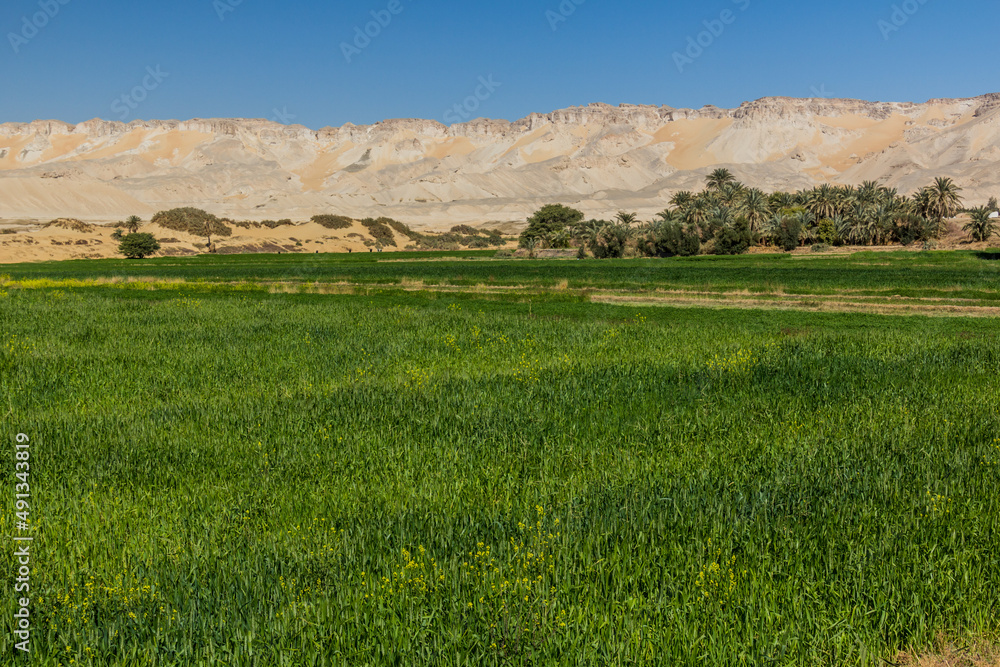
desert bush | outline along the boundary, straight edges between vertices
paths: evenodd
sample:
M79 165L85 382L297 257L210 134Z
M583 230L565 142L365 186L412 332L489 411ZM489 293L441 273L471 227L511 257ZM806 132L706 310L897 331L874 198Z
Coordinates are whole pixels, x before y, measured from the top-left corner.
M232 235L232 229L216 216L198 208L185 207L159 212L153 216L151 222L165 229L200 236L215 236L228 237Z
M347 229L353 226L353 220L345 216L339 215L331 215L325 214L311 217L311 221L324 227L332 230Z
M386 224L378 220L368 218L361 221L361 224L366 227L371 235L377 243L381 243L384 246L389 246L398 247L391 228Z

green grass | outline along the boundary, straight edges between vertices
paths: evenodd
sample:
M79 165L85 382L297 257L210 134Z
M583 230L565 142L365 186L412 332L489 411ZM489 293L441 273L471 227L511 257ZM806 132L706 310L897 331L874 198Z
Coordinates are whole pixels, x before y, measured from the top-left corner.
M939 633L993 639L1000 629L1000 498L999 338L994 320L624 307L586 303L570 295L531 298L373 290L369 295L277 294L180 286L168 293L109 289L7 289L0 299L0 395L4 438L30 434L34 530L32 586L33 664L134 665L502 665L873 665L903 649L929 647ZM986 288L994 266L971 256L930 255L920 267L887 258L901 275L953 275L956 282ZM527 283L578 266L574 263L424 262L425 275L509 269ZM676 263L725 281L730 268L763 275L790 261ZM809 285L868 281L808 262ZM0 268L16 277L79 278L96 273L32 273L34 266ZM352 261L351 270L418 271L418 265ZM234 281L275 270L243 261L229 264ZM0 605L7 656L15 602L9 594ZM634 263L592 265L599 276L625 275ZM191 280L221 269L186 259ZM0 515L3 534L15 532L10 511ZM1 491L12 503L15 480L7 475ZM13 591L13 567L5 567L3 586ZM665 261L642 270L678 271Z
M363 285L394 285L423 281L425 285L553 287L565 281L569 288L633 290L667 289L713 291L745 290L756 293L837 294L850 291L861 295L966 298L988 301L999 301L1000 262L995 254L971 252L863 252L850 255L767 255L602 261L598 260L493 260L494 251L464 251L443 253L433 252L389 254L267 255L200 256L191 258L162 258L139 261L117 260L88 260L12 265L0 265L0 273L16 279L120 279L139 276L156 279L214 282L265 281L313 282L346 282Z

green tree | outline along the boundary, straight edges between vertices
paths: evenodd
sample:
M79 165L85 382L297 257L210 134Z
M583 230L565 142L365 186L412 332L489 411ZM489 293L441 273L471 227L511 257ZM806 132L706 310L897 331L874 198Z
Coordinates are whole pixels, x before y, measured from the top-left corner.
M676 208L683 209L690 205L694 198L694 195L689 191L680 191L672 196L669 203Z
M725 185L735 183L736 181L735 177L729 169L723 168L717 168L710 175L706 177L706 184L709 190L720 192Z
M529 258L534 259L536 256L535 252L541 242L541 236L531 236L523 239L523 247L529 250Z
M142 221L140 217L135 215L132 215L127 218L124 224L129 233L133 234L137 232Z
M718 231L715 237L715 255L735 255L742 254L748 251L753 242L753 234L746 220L741 218L733 224L724 227Z
M616 215L615 220L619 223L623 225L630 226L636 223L638 219L637 213L631 213L624 211L619 211Z
M799 216L787 215L782 217L775 230L775 235L778 243L786 252L790 252L799 247L801 238L802 226Z
M954 217L961 208L962 200L959 194L963 188L958 187L951 178L943 177L938 177L933 185L925 188L926 196L927 217L934 219L937 223L937 233L941 231L944 219Z
M657 257L691 256L696 255L700 252L701 246L700 234L697 228L692 225L683 225L678 222L666 222L655 226L649 233L641 248L646 255Z
M521 247L527 247L526 243L528 238L541 238L553 232L560 232L575 225L583 220L584 215L581 211L559 204L552 204L544 207L536 212L528 221L528 228L521 234L519 243Z
M745 192L740 208L740 211L747 220L752 230L756 231L760 229L765 222L772 216L772 209L768 198L760 189L752 188Z
M969 233L973 241L978 242L983 242L989 240L996 232L996 227L997 219L989 217L994 212L987 207L973 209L970 213L970 222L965 225L963 230Z
M607 223L603 225L597 238L590 246L591 251L597 259L620 258L624 256L629 240L632 235L632 230L625 225Z
M146 233L130 233L122 238L119 248L119 253L130 259L142 259L155 253L160 249L160 244L153 235Z
M838 211L839 206L838 195L834 187L827 183L824 184L807 194L805 204L807 208L815 215L817 219L825 219L832 218Z
M831 245L839 244L841 240L838 233L838 223L833 219L827 218L820 221L817 226L815 234L818 241L824 244Z

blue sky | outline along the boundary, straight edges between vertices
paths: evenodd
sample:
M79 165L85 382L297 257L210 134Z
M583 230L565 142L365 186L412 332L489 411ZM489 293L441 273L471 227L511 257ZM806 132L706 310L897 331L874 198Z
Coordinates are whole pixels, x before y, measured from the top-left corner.
M922 102L935 97L966 97L1000 90L997 62L997 4L983 0L848 1L833 3L726 0L699 2L580 0L509 0L500 4L448 0L366 0L359 2L232 0L181 0L151 3L116 0L7 0L0 11L0 122L49 118L75 122L97 117L114 120L227 117L269 118L313 127L371 123L388 118L429 118L443 121L478 116L509 119L592 102L731 107L762 96L822 96ZM366 28L375 37L356 38Z

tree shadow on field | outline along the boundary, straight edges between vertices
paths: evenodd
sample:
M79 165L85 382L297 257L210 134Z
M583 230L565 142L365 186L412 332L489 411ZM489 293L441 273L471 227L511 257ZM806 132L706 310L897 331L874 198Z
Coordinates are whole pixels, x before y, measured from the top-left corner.
M1000 248L995 250L981 251L976 253L977 258L989 261L993 261L1000 260Z

